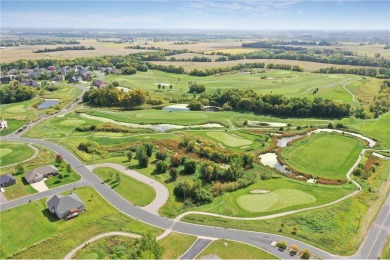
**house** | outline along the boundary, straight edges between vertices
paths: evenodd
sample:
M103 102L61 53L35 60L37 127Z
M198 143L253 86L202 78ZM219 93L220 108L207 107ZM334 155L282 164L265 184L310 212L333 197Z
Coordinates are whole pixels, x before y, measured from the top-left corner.
M118 75L122 73L123 72L119 69L112 69L111 71L111 75L112 74Z
M12 80L11 76L4 76L0 78L1 83L3 84L7 84Z
M0 176L0 187L5 187L13 185L17 182L16 181L14 177L15 176L13 176L9 174L5 175Z
M53 195L52 197L48 198L46 202L47 208L50 212L51 213L56 215L59 219L63 219L67 220L76 216L81 212L85 210L85 204L77 194L73 193L70 194L66 196L60 195Z
M105 82L104 84L101 80L93 80L92 85L93 86L98 88L103 87L105 86Z
M80 69L79 74L83 80L93 79L92 78L92 73L89 71L85 69L82 70L81 71Z
M3 129L8 128L8 125L6 120L1 120L0 118L0 129Z
M57 175L59 171L58 170L54 165L48 165L46 166L40 167L26 173L24 177L27 182L29 183L33 183L38 182L44 179L45 178L55 175Z
M49 65L48 70L52 72L56 71L56 67L54 66L50 66Z
M65 80L65 79L64 75L59 75L55 76L53 79L52 77L52 81L61 81Z
M10 69L7 74L8 75L15 75L19 74L19 71L16 69Z
M75 76L71 77L69 81L73 83L79 82L83 80L82 79L80 76Z
M30 73L29 76L31 78L39 79L43 74L43 72L38 71L34 71Z

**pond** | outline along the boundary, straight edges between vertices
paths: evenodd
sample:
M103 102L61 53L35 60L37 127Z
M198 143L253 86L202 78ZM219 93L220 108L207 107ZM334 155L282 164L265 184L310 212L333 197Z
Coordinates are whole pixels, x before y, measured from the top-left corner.
M46 109L59 104L60 102L60 100L58 99L45 99L45 101L41 103L38 107L38 109L43 110L41 109Z
M162 110L169 111L187 111L191 110L187 107L189 105L187 104L176 104L174 105L166 106L162 108Z

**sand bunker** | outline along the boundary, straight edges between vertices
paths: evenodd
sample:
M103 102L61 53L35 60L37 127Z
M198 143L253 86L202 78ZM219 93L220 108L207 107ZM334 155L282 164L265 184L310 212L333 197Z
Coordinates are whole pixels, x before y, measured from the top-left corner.
M258 189L250 191L250 193L255 194L263 194L271 192L267 190L263 190Z

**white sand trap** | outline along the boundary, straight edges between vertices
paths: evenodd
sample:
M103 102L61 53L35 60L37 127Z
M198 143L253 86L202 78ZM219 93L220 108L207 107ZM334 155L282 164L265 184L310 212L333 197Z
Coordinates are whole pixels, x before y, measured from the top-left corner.
M251 192L249 193L256 194L263 194L271 192L267 190L256 189L256 190L249 191Z
M255 127L284 127L288 125L285 123L272 122L256 121L249 121L248 119L248 126Z
M44 181L47 179L45 177L43 180L35 183L31 183L30 185L36 190L39 192L40 192L44 191L49 190L49 189L45 183Z
M133 91L131 89L122 87L115 87L119 90L127 93L128 92Z
M152 84L157 85L161 84L159 85L169 87L170 85L174 85L173 84L165 83L154 83Z
M237 138L243 139L244 138L235 134L230 134L233 136Z

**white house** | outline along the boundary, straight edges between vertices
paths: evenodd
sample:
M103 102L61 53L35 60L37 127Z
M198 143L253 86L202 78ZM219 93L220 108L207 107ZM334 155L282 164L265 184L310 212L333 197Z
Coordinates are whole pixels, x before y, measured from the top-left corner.
M1 120L0 118L0 129L3 129L8 128L7 121L5 120Z

